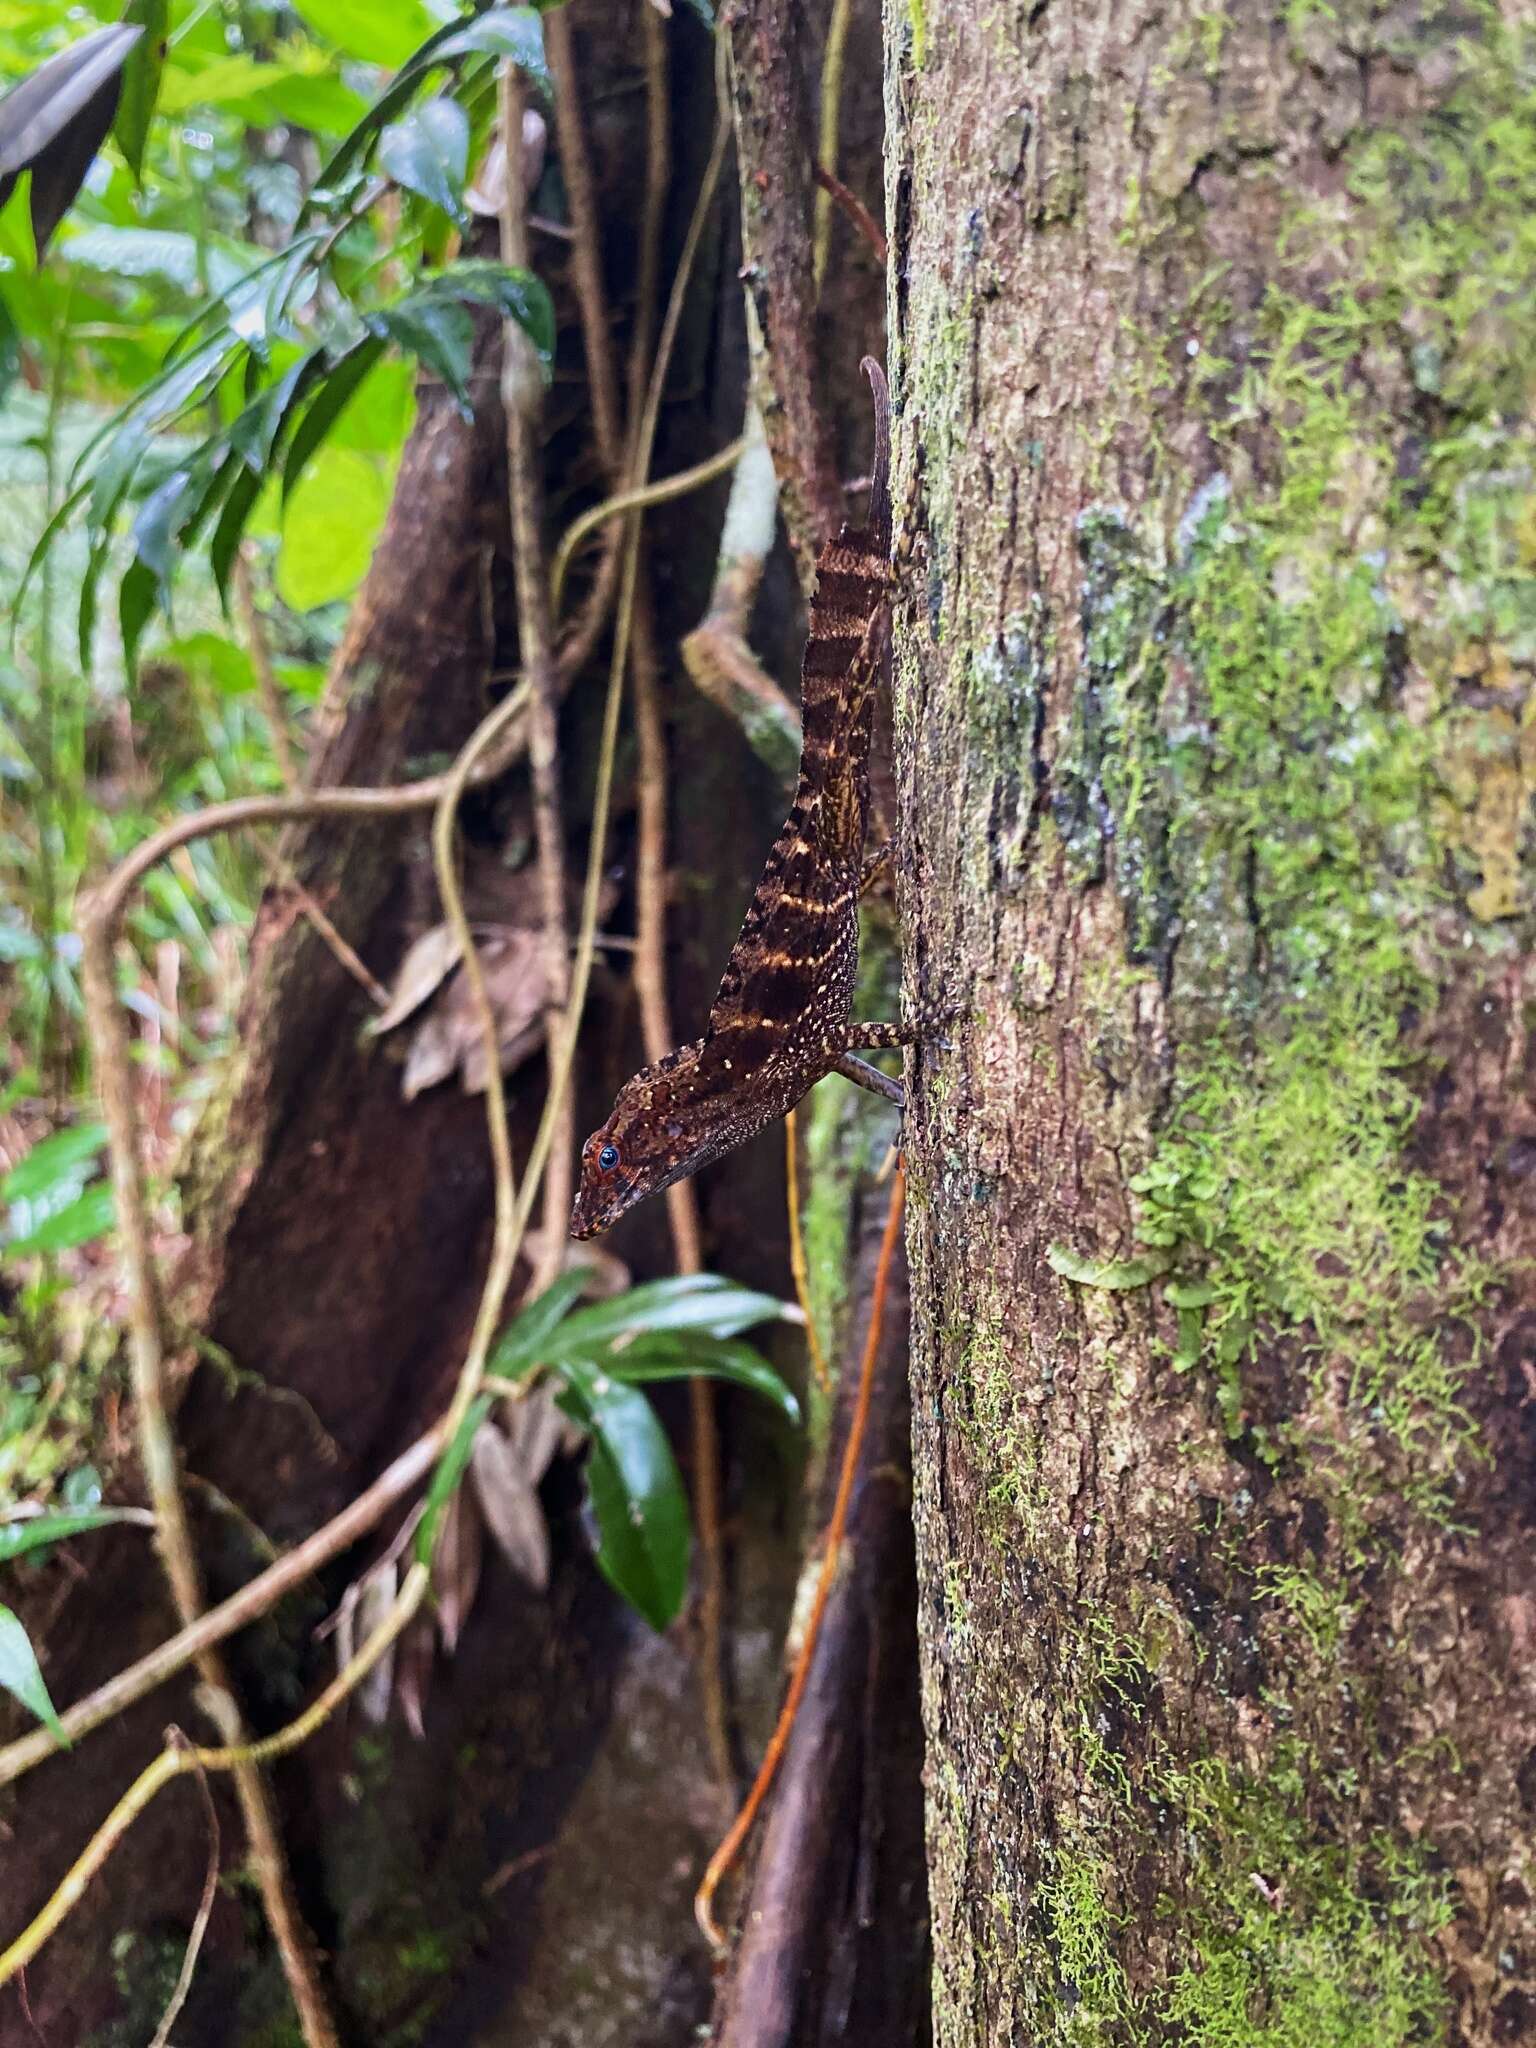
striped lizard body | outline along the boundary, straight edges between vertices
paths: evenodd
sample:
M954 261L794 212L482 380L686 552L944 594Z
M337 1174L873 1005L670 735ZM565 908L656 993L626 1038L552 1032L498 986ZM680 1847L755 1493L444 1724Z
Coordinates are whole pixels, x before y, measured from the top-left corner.
M585 1141L571 1235L583 1239L607 1228L631 1207L741 1143L792 1108L815 1082L837 1068L899 1100L899 1088L852 1056L855 1048L907 1043L901 1026L854 1022L851 1013L858 958L858 897L873 863L863 858L869 799L869 755L877 690L890 648L889 398L879 365L865 359L875 403L876 448L867 525L844 528L820 553L802 673L802 750L795 800L765 865L709 1014L704 1035L636 1074L621 1090L608 1120Z

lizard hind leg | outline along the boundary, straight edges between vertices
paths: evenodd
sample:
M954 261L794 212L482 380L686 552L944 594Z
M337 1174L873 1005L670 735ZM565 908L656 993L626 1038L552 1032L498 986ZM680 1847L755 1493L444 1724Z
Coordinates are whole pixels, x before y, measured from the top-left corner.
M851 1052L845 1052L835 1062L834 1071L904 1110L905 1106L905 1094L902 1084Z

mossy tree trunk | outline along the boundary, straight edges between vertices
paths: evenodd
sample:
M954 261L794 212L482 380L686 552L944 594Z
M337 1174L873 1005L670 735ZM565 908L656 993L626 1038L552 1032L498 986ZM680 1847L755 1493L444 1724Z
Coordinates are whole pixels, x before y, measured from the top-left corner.
M889 0L887 72L899 477L920 465L919 551L897 634L909 995L958 1001L955 1049L924 1054L909 1123L917 1517L939 2043L1484 2044L1536 2037L1536 1927L1529 1856L1536 1773L1531 1450L1536 1224L1530 789L1536 776L1536 306L1536 39L1490 7L1243 6Z

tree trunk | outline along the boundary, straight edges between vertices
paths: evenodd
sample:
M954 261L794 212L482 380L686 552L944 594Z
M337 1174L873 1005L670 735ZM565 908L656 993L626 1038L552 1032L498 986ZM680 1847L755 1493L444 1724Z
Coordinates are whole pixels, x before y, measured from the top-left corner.
M1536 601L1532 570L1536 47L1511 10L1041 5L892 0L887 9L893 379L901 407L897 477L918 470L917 555L896 640L910 999L958 1008L949 1049L924 1051L909 1116L916 1505L939 2043L1507 2043L1536 2036L1536 1956L1528 1852L1536 1785L1530 1364L1536 1325L1530 841Z

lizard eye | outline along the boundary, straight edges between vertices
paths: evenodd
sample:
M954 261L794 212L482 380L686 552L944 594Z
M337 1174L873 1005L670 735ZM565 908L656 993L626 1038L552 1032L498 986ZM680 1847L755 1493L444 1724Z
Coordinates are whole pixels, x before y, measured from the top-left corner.
M597 1163L601 1171L610 1171L618 1165L620 1156L617 1146L610 1142L604 1144L597 1155Z

